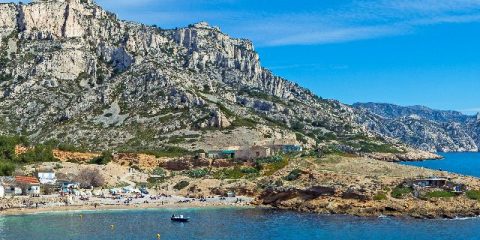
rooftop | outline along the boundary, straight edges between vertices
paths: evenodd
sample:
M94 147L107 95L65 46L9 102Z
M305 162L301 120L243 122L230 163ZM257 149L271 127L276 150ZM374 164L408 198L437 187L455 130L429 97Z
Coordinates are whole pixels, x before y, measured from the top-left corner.
M39 180L38 179L34 177L24 176L15 176L15 178L16 182L20 183L35 184L40 184Z

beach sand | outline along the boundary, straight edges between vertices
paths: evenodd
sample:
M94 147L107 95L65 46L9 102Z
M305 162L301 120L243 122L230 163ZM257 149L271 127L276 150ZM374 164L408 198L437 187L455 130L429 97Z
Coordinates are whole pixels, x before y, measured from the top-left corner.
M0 216L24 215L31 214L55 212L84 211L124 210L145 209L178 208L204 208L227 207L251 207L251 203L252 199L247 197L242 197L226 198L223 200L217 197L208 199L206 202L202 202L188 198L175 196L171 197L165 197L155 200L150 200L149 198L133 199L131 203L126 204L122 201L116 201L111 199L99 198L94 198L88 201L79 201L74 204L58 206L60 205L40 205L38 208L34 207L22 207L6 209L0 212ZM237 202L237 199L242 199L242 202ZM188 201L186 202L178 202L180 201ZM149 203L144 202L145 200Z

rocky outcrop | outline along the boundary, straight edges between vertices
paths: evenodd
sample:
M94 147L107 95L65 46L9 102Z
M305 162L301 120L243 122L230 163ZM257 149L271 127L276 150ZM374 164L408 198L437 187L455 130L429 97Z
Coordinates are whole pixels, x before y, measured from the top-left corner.
M365 157L384 161L391 162L414 161L435 160L442 159L443 157L437 154L430 152L424 151L420 151L411 149L411 150L404 153L362 153L361 155Z

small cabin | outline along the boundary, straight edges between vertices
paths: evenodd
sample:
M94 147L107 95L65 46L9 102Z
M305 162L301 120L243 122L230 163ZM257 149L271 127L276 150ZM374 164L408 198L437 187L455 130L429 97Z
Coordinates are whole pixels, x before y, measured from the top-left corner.
M262 146L252 146L254 147L247 148L240 150L238 150L235 156L235 159L244 160L250 160L262 158L266 158L272 156L271 148Z
M212 159L234 159L236 155L236 150L220 150L216 151L212 151L208 152L208 157Z
M42 171L39 171L37 175L41 184L52 184L50 185L56 184L57 180L56 175L55 177L55 172L52 170L46 170Z
M35 177L25 176L15 176L16 188L20 188L21 190L21 194L28 195L38 195L41 193L40 188L40 184L39 180ZM17 194L17 190L15 188L15 194ZM26 192L23 191L25 190Z
M413 185L416 186L424 188L442 188L446 187L449 180L446 178L441 178L434 177L430 178L420 179L414 180Z
M301 152L303 150L302 146L298 145L283 145L282 149L283 153L287 154L288 153L297 152Z

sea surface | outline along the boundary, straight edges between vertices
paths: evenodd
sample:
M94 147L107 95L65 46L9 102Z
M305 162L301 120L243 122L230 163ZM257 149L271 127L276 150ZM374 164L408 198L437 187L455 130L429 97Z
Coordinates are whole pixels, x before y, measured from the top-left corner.
M430 168L430 169L447 171L464 175L467 175L476 177L480 177L480 153L440 153L445 158L441 160L432 160L417 162L403 162L402 164L421 167Z
M276 210L223 208L221 209L143 210L61 213L39 214L33 215L0 217L0 239L16 240L31 239L61 240L74 239L113 239L117 240L148 239L156 240L159 233L162 239L233 239L272 240L295 239L326 239L330 240L353 239L381 239L386 240L437 239L479 239L478 227L480 223L480 219L448 220L421 220L397 218L365 218L346 216L320 215ZM169 217L174 213L181 213L189 216L193 219L188 223L176 223L170 222Z
M480 239L480 218L472 218L449 220L422 220L407 218L367 218L339 215L323 215L266 209L250 208L218 208L196 209L125 210L120 210L80 212L46 213L20 216L0 216L0 240L28 240L109 239L122 240L149 239L156 240L159 233L162 240L173 239L248 239L254 240L315 239L341 240L346 239L415 240L445 240ZM480 176L480 154L468 153L460 154L445 154L446 160L411 163L407 164L445 170L475 176ZM183 214L192 218L190 223L172 223L169 218L173 214Z

